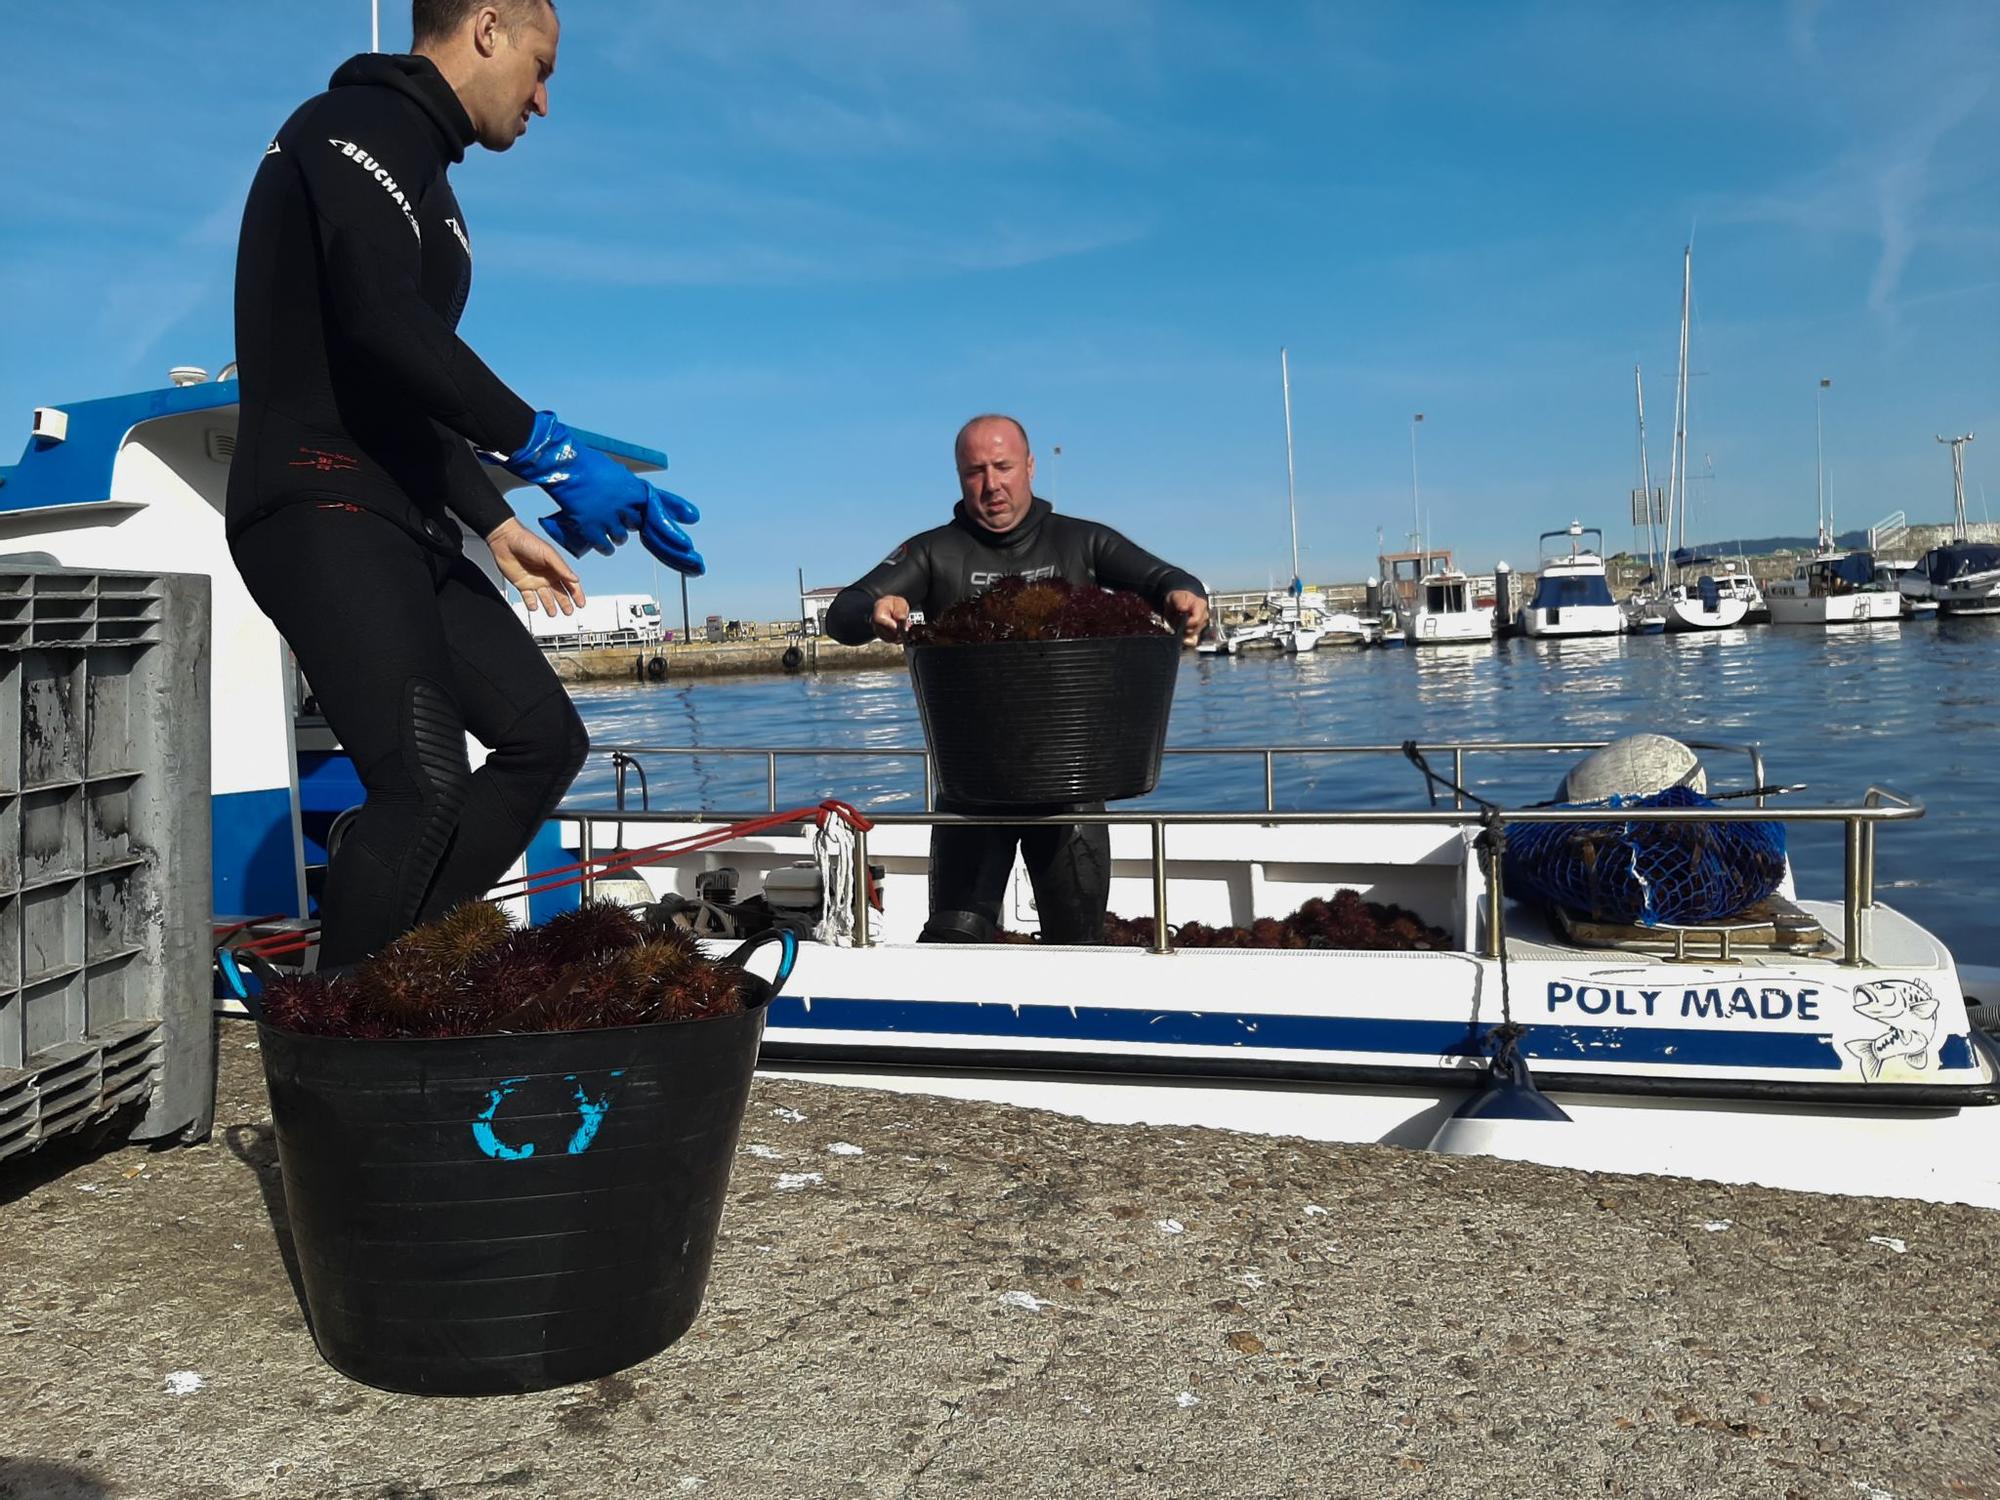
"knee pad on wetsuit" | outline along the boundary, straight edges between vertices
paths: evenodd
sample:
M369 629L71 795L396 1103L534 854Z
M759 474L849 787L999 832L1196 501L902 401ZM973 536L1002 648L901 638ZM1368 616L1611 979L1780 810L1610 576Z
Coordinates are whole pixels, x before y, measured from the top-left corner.
M447 821L454 821L462 810L472 775L466 749L464 720L454 698L431 680L411 677L406 687L402 730L410 770L430 811Z
M977 913L962 911L933 912L919 935L919 942L954 943L989 943L993 941L995 929L992 922Z

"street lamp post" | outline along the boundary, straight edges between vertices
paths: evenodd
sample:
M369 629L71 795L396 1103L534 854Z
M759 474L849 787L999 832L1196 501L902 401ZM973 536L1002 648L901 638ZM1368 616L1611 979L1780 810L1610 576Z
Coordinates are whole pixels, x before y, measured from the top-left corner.
M1423 531L1419 493L1417 456L1417 428L1425 419L1423 413L1412 415L1410 430L1412 485L1413 521L1412 541L1414 550L1421 552L1424 546Z
M1831 519L1827 512L1824 490L1823 428L1821 396L1824 390L1830 387L1830 379L1820 378L1815 393L1816 461L1816 484L1820 549L1823 553L1832 549Z
M1954 475L1954 503L1955 507L1954 540L1961 543L1968 540L1968 530L1963 483L1963 446L1974 440L1974 434L1968 433L1958 437L1949 438L1939 435L1935 441L1950 446Z

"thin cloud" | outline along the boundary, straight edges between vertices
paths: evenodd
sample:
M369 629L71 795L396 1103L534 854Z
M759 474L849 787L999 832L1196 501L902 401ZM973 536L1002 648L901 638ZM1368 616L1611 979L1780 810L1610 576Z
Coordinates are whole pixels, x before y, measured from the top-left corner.
M884 222L835 237L812 233L772 234L718 242L696 249L515 230L490 231L482 237L480 251L483 265L555 280L619 287L803 285L812 283L877 281L1013 269L1100 252L1146 238L1151 226L1142 219L1046 227L1032 234L1010 233L952 236L916 234Z

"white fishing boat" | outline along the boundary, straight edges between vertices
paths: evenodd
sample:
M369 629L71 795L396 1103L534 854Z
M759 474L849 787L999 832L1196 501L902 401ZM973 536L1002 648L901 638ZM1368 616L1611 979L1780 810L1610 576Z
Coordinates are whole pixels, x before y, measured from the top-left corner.
M882 817L860 835L767 831L639 868L652 895L690 902L720 866L743 901L785 872L774 901L814 934L766 1033L765 1065L792 1076L1033 1105L1105 1120L1214 1127L1425 1147L1485 1073L1498 1026L1511 1016L1537 1081L1575 1123L1538 1126L1501 1153L1597 1170L1659 1172L1818 1190L2000 1203L2000 1053L1971 1022L1957 967L1941 942L1874 898L1872 851L1877 829L1922 811L1883 787L1848 806L1709 809L1704 816L1844 824L1854 854L1845 893L1783 893L1770 919L1688 928L1590 932L1513 901L1496 905L1476 807L1428 806L1414 774L1410 802L1344 813L1147 811L1095 815L1112 826L1113 911L1152 913L1154 942L1139 948L943 947L915 942L927 906L927 812ZM1435 951L1255 950L1180 946L1176 924L1246 925L1342 890L1407 909L1448 936ZM578 858L697 836L748 815L659 811L565 820L564 848ZM1490 744L1430 747L1430 758L1459 766L1558 747ZM1275 746L1238 751L1250 759L1399 753L1398 747ZM1004 908L1024 933L1036 924L1029 887L1018 869ZM1733 748L1753 785L1766 784L1762 760L1748 747L1707 746L1714 765ZM1546 809L1500 815L1507 826L1586 819L1590 814ZM690 747L619 746L640 759L685 756ZM823 754L748 747L722 755ZM915 746L865 755L925 755Z
M1418 579L1407 604L1398 608L1398 621L1408 643L1418 645L1453 644L1491 640L1493 633L1494 606L1477 602L1472 581L1462 571L1447 564L1443 567L1426 573Z
M1884 587L1877 578L1870 554L1829 551L1801 561L1790 578L1774 581L1764 593L1773 625L1826 626L1901 620L1904 611L1900 592Z
M923 750L637 745L595 747L619 766L622 810L560 809L514 873L582 863L591 894L701 902L719 919L754 909L810 933L792 983L770 1013L764 1066L832 1080L1014 1101L1091 1116L1425 1146L1483 1082L1508 1037L1568 1118L1487 1148L1564 1165L2000 1204L2000 1059L1969 1017L1958 964L1937 937L1875 897L1874 840L1923 810L1882 787L1851 803L1620 813L1639 822L1768 819L1843 827L1849 855L1839 890L1794 892L1757 920L1645 931L1576 929L1501 894L1486 829L1589 820L1592 814L1548 807L1486 813L1453 793L1434 806L1413 770L1407 796L1337 813L1284 811L1274 788L1279 764L1401 754L1401 746L1270 745L1233 750L1263 775L1266 794L1251 809L1080 814L1112 824L1113 910L1153 914L1150 947L938 946L914 941L926 914L928 798L864 827L808 808L773 818L781 760L899 757L927 766ZM204 574L213 588L215 916L308 921L307 882L335 818L361 800L353 768L331 740L302 743L285 649L238 583L222 537L222 483L235 430L233 385L211 382L47 410L21 463L0 471L0 541L70 568ZM1343 892L1398 907L1441 934L1429 950L1198 948L1184 923L1245 923ZM633 806L623 798L624 768L662 767L692 755L749 758L768 769L768 807L735 810ZM1583 744L1440 745L1425 749L1463 787L1494 757L1583 753ZM539 921L579 899L579 888L552 883L504 898L518 919ZM1712 780L1733 757L1750 789L1771 783L1757 752L1707 746ZM1028 886L1017 873L1004 910L1022 933L1037 925ZM637 467L659 466L651 450L587 437Z
M1626 628L1626 615L1611 595L1602 550L1602 532L1574 521L1565 529L1541 534L1542 556L1535 594L1521 613L1523 633L1533 638L1547 638L1621 634ZM1568 542L1568 552L1550 552L1546 545L1553 539ZM1586 546L1585 537L1596 539Z

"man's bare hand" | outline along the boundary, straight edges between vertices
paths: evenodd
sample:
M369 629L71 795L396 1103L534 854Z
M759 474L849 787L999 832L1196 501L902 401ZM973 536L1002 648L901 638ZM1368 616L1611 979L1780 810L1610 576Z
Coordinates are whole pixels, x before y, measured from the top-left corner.
M883 641L899 643L906 639L911 608L906 598L890 595L877 600L871 620L877 637Z
M1182 645L1187 646L1196 645L1210 618L1209 601L1202 595L1188 590L1178 590L1169 594L1165 601L1170 618L1180 626Z
M509 519L485 538L503 577L520 592L528 609L570 615L587 600L578 576L556 548L524 527L517 519Z

